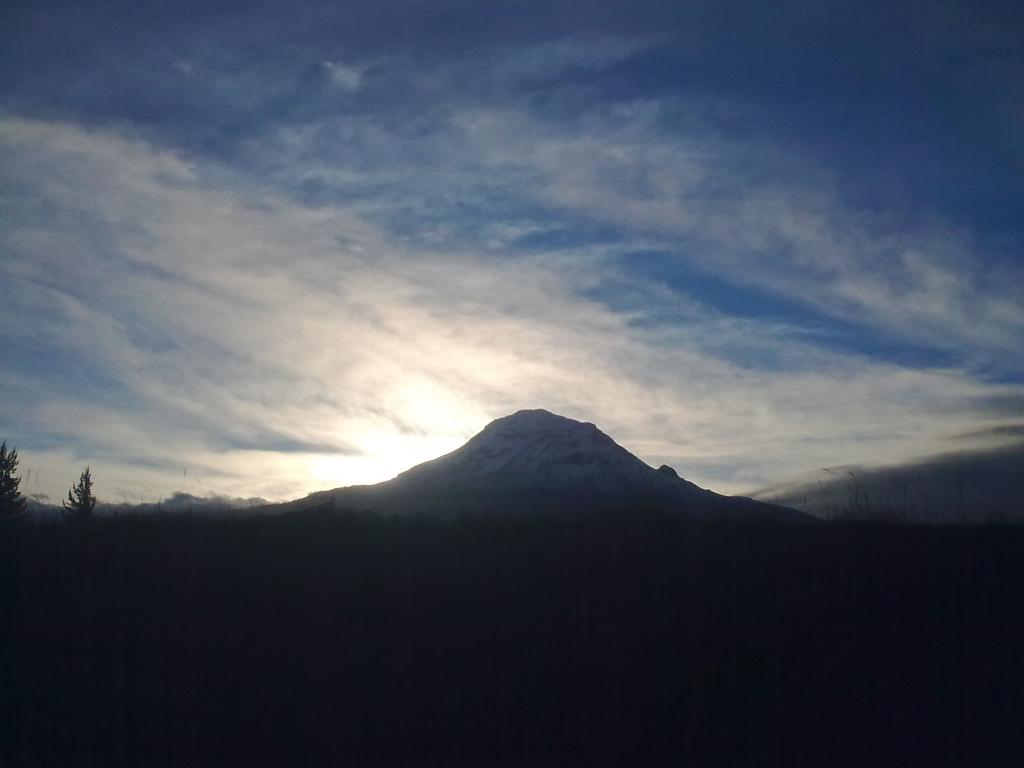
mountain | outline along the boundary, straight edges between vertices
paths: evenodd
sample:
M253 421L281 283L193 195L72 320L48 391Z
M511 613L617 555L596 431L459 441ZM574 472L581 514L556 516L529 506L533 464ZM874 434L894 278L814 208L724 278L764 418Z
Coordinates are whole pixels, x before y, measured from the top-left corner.
M534 514L607 514L661 512L697 519L806 521L811 518L794 510L744 498L719 495L680 478L671 467L652 468L615 442L591 423L581 422L541 410L523 410L494 421L457 450L409 469L390 481L368 486L353 486L315 493L305 498L275 507L282 512L325 508L364 510L385 514L420 514L447 518L467 514L518 516Z

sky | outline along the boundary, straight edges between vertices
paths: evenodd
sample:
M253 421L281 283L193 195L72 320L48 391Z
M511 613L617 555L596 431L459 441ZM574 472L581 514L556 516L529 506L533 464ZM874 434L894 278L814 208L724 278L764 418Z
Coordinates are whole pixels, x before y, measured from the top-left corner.
M389 2L7 2L0 11L0 436L20 450L24 493L60 499L88 463L101 501L149 503L177 492L283 500L342 485L376 482L457 447L491 420L522 408L542 408L591 422L653 466L668 462L690 481L728 493L750 492L835 466L902 466L955 452L990 456L1020 445L1024 415L1024 7L1020 2L513 2L393 0Z

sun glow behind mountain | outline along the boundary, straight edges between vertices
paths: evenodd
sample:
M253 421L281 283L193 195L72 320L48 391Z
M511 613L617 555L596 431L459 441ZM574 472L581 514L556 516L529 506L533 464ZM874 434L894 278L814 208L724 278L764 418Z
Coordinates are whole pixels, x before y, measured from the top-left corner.
M421 375L409 375L388 386L381 386L381 408L389 417L369 416L346 421L337 431L336 444L346 446L346 450L311 455L308 460L309 487L315 489L375 483L390 479L410 467L452 451L488 421L487 416L445 388Z
M359 455L325 454L312 455L308 461L309 487L317 489L360 484L371 484L390 479L412 466L448 453L458 447L464 440L451 435L405 434L392 430L379 429L367 431L356 436L355 443L364 453Z

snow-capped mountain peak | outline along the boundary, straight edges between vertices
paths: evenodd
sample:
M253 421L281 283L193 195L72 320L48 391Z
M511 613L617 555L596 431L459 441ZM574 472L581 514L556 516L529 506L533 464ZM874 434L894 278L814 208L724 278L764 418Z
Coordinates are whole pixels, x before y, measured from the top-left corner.
M495 485L536 490L572 487L587 483L599 488L617 482L622 472L631 475L654 471L602 432L593 423L577 421L542 410L521 410L509 416L495 420L456 451L403 473L398 479L409 480L441 479L450 475L461 483Z

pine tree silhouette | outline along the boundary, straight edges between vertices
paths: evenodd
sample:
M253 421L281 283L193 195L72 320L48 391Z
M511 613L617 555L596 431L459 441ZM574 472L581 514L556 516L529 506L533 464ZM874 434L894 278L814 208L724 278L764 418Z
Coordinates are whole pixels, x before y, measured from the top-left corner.
M0 446L0 520L7 519L15 519L20 517L25 513L26 501L21 495L19 489L21 478L14 476L19 460L16 448L7 451L5 440Z
M65 519L71 521L85 521L91 517L96 504L96 499L92 492L92 481L90 469L88 465L82 472L78 484L69 489L67 500L63 501Z

